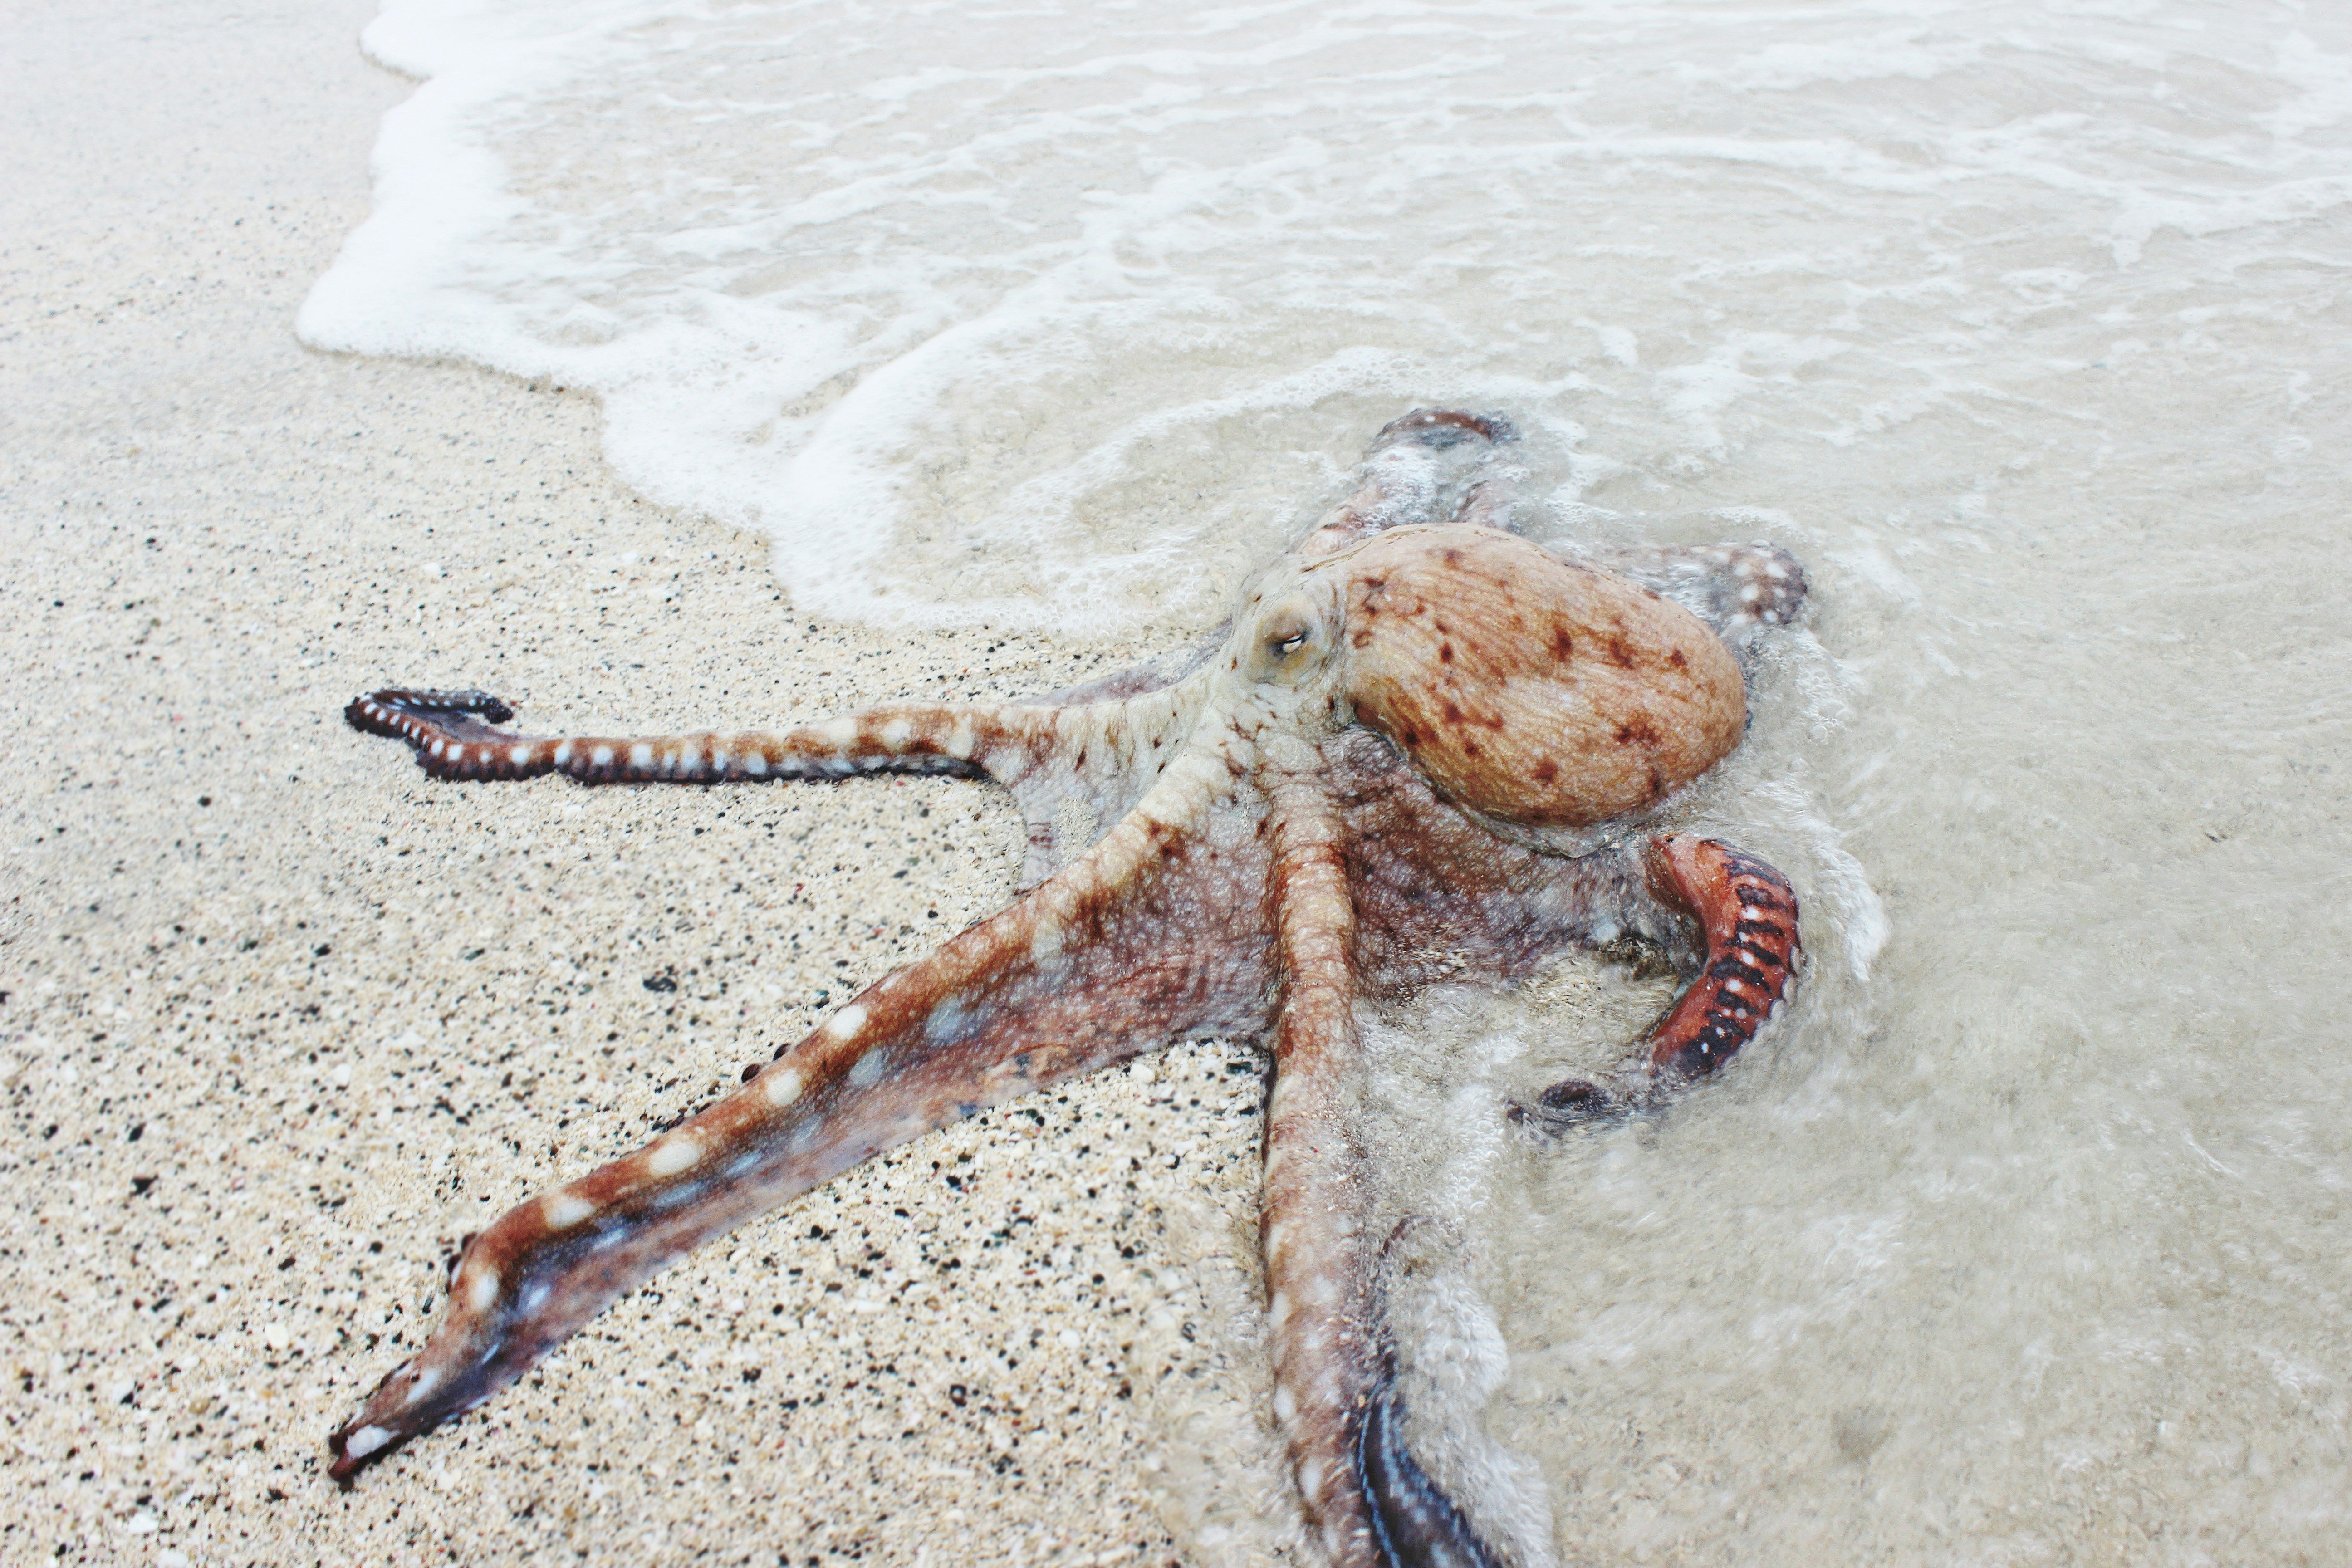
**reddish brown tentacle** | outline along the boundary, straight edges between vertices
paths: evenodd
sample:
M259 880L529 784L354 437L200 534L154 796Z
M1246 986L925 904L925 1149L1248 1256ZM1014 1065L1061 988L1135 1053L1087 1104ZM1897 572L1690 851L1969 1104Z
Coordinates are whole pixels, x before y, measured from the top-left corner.
M428 742L436 736L488 741L511 738L490 727L512 721L513 710L504 700L479 689L448 692L415 689L386 689L353 700L343 711L348 724L361 731L403 740L413 745Z
M1465 489L1451 521L1457 524L1509 531L1509 513L1516 493L1516 485L1507 477L1493 476L1475 480Z
M1052 743L1051 710L912 702L882 706L834 721L771 734L754 731L629 737L530 737L491 727L512 718L509 705L485 693L384 689L353 700L344 712L352 728L407 742L428 775L454 780L516 780L560 772L583 783L738 783L788 778L826 778L876 771L944 773L1003 777L1024 769Z
M1688 1079L1714 1072L1757 1036L1789 992L1800 947L1797 897L1788 879L1769 864L1717 840L1686 835L1652 839L1644 859L1651 891L1661 902L1699 922L1706 954L1698 976L1648 1037L1652 1068L1661 1079Z
M1264 876L1254 839L1225 847L1226 873L1211 865L1219 850L1194 841L1213 801L1205 767L1183 773L1055 880L870 987L737 1090L644 1148L515 1207L467 1241L452 1276L445 1314L423 1349L384 1380L330 1441L339 1481L511 1382L616 1298L703 1242L927 1130L1192 1034L1253 1035L1265 1026L1270 974L1262 908L1231 892ZM1197 951L1173 955L1160 952L1160 934L1171 928L1213 933Z
M1273 855L1267 895L1282 988L1265 1130L1261 1231L1276 1387L1276 1406L1307 1522L1338 1568L1365 1568L1373 1561L1370 1509L1355 1460L1361 1410L1375 1390L1379 1364L1369 1320L1366 1162L1351 1111L1351 1080L1360 1063L1351 956L1356 922L1347 879L1344 822L1318 782L1291 776L1274 787Z
M1455 1503L1423 1471L1407 1448L1369 1240L1370 1171L1354 1117L1362 1058L1354 1005L1360 984L1353 956L1359 932L1348 865L1347 818L1322 780L1293 776L1276 781L1268 903L1283 994L1274 1038L1275 1079L1267 1112L1261 1228L1277 1394L1275 1401L1304 1511L1331 1568L1492 1568L1496 1561Z

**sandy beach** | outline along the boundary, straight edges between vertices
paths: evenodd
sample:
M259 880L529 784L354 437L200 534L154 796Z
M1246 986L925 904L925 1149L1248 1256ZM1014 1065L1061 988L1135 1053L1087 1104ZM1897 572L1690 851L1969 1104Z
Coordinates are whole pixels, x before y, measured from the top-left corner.
M448 788L423 779L401 748L347 730L342 704L377 683L480 684L544 725L772 724L897 694L1035 690L1105 667L1124 650L976 636L889 637L796 616L764 566L765 542L661 514L605 477L591 401L455 365L367 362L306 353L289 329L304 290L363 212L375 117L410 89L359 57L360 4L254 8L226 24L186 5L12 16L0 318L0 540L9 689L0 919L0 1063L10 1101L0 1308L11 1388L0 1468L0 1559L12 1563L1169 1562L1174 1548L1150 1500L1141 1368L1162 1345L1189 1350L1156 1285L1176 1196L1249 1212L1255 1087L1203 1047L929 1138L714 1247L628 1300L520 1387L341 1491L326 1479L324 1438L429 1322L454 1239L539 1186L626 1150L808 1027L824 1008L1003 900L1018 858L1018 820L979 786L935 781L727 791Z

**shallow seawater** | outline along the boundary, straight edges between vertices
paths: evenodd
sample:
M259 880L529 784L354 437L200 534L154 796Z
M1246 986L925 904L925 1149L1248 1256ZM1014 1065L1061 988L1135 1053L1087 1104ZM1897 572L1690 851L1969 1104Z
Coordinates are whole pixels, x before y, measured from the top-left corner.
M1331 500L1366 436L1416 403L1507 408L1526 430L1520 526L1549 539L1775 539L1812 575L1811 619L1759 671L1750 741L1683 814L1786 868L1805 898L1810 967L1798 1005L1752 1058L1665 1116L1536 1146L1502 1131L1501 1103L1640 1027L1657 989L1588 964L1512 998L1443 997L1378 1027L1396 1208L1429 1219L1420 1385L1460 1436L1445 1457L1532 1561L2193 1563L2327 1561L2352 1531L2352 1033L2337 991L2352 934L2352 654L2342 578L2352 416L2352 13L2189 4L1243 5L393 5L367 41L384 62L431 79L384 126L377 213L311 297L301 330L321 346L465 357L600 394L614 467L650 497L763 531L801 608L889 623L1033 625L1162 647L1213 620L1248 570ZM1278 1547L1223 1521L1202 1560Z

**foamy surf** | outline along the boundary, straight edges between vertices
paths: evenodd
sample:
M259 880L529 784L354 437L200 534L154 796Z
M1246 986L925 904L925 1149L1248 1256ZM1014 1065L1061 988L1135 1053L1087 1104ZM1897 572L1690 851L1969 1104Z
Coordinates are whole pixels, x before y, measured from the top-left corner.
M1891 424L2034 393L2051 363L2011 365L2027 384L1989 386L1958 366L1955 345L2137 293L2118 284L2152 238L2288 227L2352 195L2326 153L2341 84L2284 30L2246 23L2187 37L2165 16L2094 25L2021 7L1931 5L1792 18L1777 8L1561 5L904 6L395 0L364 37L376 59L426 79L383 125L374 212L310 296L299 329L313 345L378 354L458 357L596 393L614 467L649 497L771 534L778 573L810 609L891 621L1110 628L1210 613L1213 574L1271 550L1333 479L1330 452L1403 403L1504 399L1563 437L1612 431L1598 457L1675 477L1714 467L1737 431L1769 430L1835 449ZM2257 74L2272 100L2231 138L2171 114L2163 85L2172 58ZM1948 217L2002 215L1978 238Z

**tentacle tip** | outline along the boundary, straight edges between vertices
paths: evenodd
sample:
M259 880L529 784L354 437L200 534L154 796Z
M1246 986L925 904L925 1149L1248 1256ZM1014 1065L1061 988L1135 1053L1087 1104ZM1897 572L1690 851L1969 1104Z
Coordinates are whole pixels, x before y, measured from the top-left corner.
M476 689L447 692L382 688L354 699L343 710L348 722L370 732L387 733L385 712L429 721L437 716L472 715L494 725L510 721L515 716L512 707L496 695Z
M1746 1039L1689 1041L1662 1049L1654 1048L1652 1078L1659 1094L1670 1094L1717 1076L1746 1043Z
M1402 1407L1391 1390L1382 1389L1371 1397L1358 1433L1356 1464L1359 1481L1370 1506L1369 1521L1375 1561L1383 1568L1503 1568L1506 1562L1486 1541L1457 1501L1424 1472L1405 1444Z
M1516 1100L1509 1102L1507 1116L1512 1123L1555 1137L1580 1125L1621 1119L1636 1109L1633 1099L1614 1093L1589 1079L1566 1079L1544 1089L1532 1105Z
M1520 434L1515 423L1505 412L1498 410L1487 410L1474 416L1479 431L1491 444L1499 445L1515 443L1520 439Z
M329 1467L330 1477L341 1486L350 1488L360 1471L405 1445L414 1433L393 1430L361 1419L339 1428L328 1436L328 1447L333 1458Z

